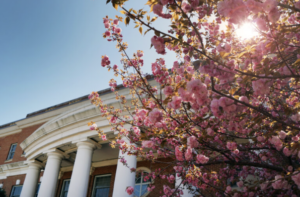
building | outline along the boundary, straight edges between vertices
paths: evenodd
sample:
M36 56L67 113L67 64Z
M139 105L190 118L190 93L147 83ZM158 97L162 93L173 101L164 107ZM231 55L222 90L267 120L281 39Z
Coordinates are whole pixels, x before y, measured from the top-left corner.
M166 180L143 180L143 176L147 173L164 166L160 164L137 160L136 156L131 156L123 155L131 167L136 167L138 171L142 171L145 173L131 173L118 159L121 153L118 148L113 149L109 146L108 141L102 141L98 136L97 132L90 130L86 123L93 121L107 134L107 138L111 139L115 137L115 133L111 131L107 119L100 117L100 111L91 104L86 95L79 98L28 114L26 118L0 126L0 188L4 189L8 197L67 197L106 197L110 196L117 197L130 196L125 192L126 186L134 186L135 191L133 196L146 196L151 197L162 196L163 185L168 185L173 188L175 184L171 184ZM98 92L104 103L117 106L118 104L113 93L108 89ZM147 190L148 184L155 184L155 189L149 193ZM124 88L119 90L120 94L126 95L127 89ZM186 191L184 196L191 196Z

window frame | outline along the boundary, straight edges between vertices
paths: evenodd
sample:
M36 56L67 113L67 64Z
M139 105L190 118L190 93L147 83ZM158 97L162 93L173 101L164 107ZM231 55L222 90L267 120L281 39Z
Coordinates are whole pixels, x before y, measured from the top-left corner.
M11 144L7 157L6 161L11 160L12 160L16 151L17 145L17 143L12 143L14 144ZM9 158L12 152L12 149L15 144L15 149L11 158Z
M144 172L151 173L151 170L149 168L145 167L140 167L136 169L136 172L140 171ZM147 192L143 195L140 197L144 197L149 196L147 195L151 192L147 190ZM154 184L154 180L152 178L151 181L147 182L149 184ZM143 185L141 184L140 184L138 185Z
M65 179L64 178L63 183L61 188L60 197L62 197L64 186L65 186L65 182L68 181L70 182L72 180L70 179ZM70 187L70 183L69 184ZM68 189L69 191L69 188Z
M92 189L92 193L91 197L93 197L95 193L95 189L96 179L99 177L104 177L108 176L112 177L112 174L101 174L103 175L98 175L94 176L93 185ZM110 187L109 187L111 190L111 184L110 182Z
M10 195L9 197L14 197L12 196L13 194L13 189L17 187L22 187L23 189L23 185L13 185L11 190ZM20 193L19 197L20 196L22 192L22 188Z

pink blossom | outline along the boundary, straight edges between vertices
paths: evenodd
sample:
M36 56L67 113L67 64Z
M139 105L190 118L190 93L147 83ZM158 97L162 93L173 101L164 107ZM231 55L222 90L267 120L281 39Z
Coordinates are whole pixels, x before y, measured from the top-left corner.
M197 162L203 164L207 163L209 160L209 158L204 155L200 154L198 154L196 158L197 158Z
M268 31L268 28L265 20L264 19L259 17L259 18L256 19L256 23L259 29L263 31Z
M106 135L101 135L102 140L105 141L107 140Z
M268 19L273 23L277 22L279 19L281 14L277 7L275 7L269 12L268 17Z
M175 155L177 160L180 161L184 161L183 153L182 152L179 147L178 145L175 149Z
M164 5L168 4L169 2L169 0L160 0L161 4Z
M155 4L153 7L153 13L159 15L159 17L162 13L163 7L162 5L158 3L159 4Z
M173 96L172 99L173 100L169 103L168 104L169 107L173 109L179 109L181 107L182 99L181 97L177 96Z
M106 31L105 34L108 38L111 34L110 31Z
M166 55L164 40L163 38L155 36L154 35L151 39L151 43L154 47L155 48L157 53L160 54L164 55L165 53ZM158 5L157 3L156 5Z
M241 96L239 99L240 101L245 103L249 103L249 101L247 97L245 96Z
M257 13L263 10L262 9L263 4L254 0L247 0L246 3L248 9L252 11L252 12L256 14Z
M118 34L122 33L121 32L121 28L117 27L118 28L115 28L114 32Z
M229 186L226 187L226 192L231 192L232 188Z
M193 149L189 147L186 149L186 150L184 155L186 160L189 161L193 159Z
M266 12L270 12L272 9L276 8L278 4L277 0L266 0L263 4L263 8Z
M176 172L178 173L182 172L183 168L182 166L175 166L173 167Z
M185 153L185 158L188 162L189 161L193 159L192 151L192 148L188 147Z
M289 189L290 187L290 186L286 180L285 181L281 175L276 175L275 178L275 182L272 183L272 187L275 189Z
M159 109L155 108L149 113L149 114L148 116L150 121L153 123L155 123L159 122L163 119L163 115L161 111Z
M300 9L300 1L296 2L295 1L294 6L298 9Z
M199 0L191 0L191 7L194 9L199 6Z
M238 183L237 181L237 186L241 188L242 186L243 188L243 181L239 181Z
M182 10L186 13L190 11L191 11L192 8L191 5L186 2L183 2L181 8L182 6Z
M219 14L230 18L230 22L234 23L236 24L241 22L246 19L248 15L248 11L246 6L243 0L223 0L225 1L220 1L217 6L217 9Z
M117 70L118 68L117 64L116 66L115 64L113 67L113 70Z
M225 52L229 53L231 50L231 45L227 43L225 45Z
M237 144L234 142L227 142L227 145L226 146L228 149L233 151L234 150L237 148Z
M285 139L287 134L283 131L281 130L279 133L279 138L283 140L284 139Z
M210 128L207 129L207 133L209 136L213 136L214 135L214 131Z
M134 191L134 188L131 186L130 186L126 188L126 193L127 191L128 195L132 195Z
M97 124L94 123L94 124L90 126L90 130L95 130L97 128Z
M110 64L110 62L108 56L104 55L106 56L102 56L101 65L103 67L104 67Z
M139 50L137 52L137 56L139 57L143 57L144 53L143 55L143 51Z
M261 185L260 183L261 190L263 190L267 189L268 183L262 183Z
M118 19L114 19L113 22L114 25L118 25L119 24L119 20Z
M108 18L104 18L103 21L104 24L109 23L109 19Z
M292 179L299 188L300 186L300 175L299 171L295 171L292 176Z
M178 61L175 61L173 64L173 68L177 69L177 67L178 69L180 65L179 65Z
M286 156L290 156L292 153L291 149L290 151L286 146L283 150L283 152Z
M135 134L139 137L140 135L140 129L137 127L133 127L133 130Z
M111 124L112 123L116 123L118 118L116 116L112 116L110 119Z
M146 148L152 148L154 146L154 142L152 141L142 141L142 146Z
M191 148L197 148L199 146L199 142L198 142L196 137L194 136L189 136L191 137L187 138L187 145Z
M173 94L174 91L172 86L166 86L163 91L163 93L167 96L171 96L169 95Z
M200 94L206 94L207 92L206 85L201 82L201 80L197 79L193 80L192 80L187 83L187 90L192 93L198 94L202 95Z
M111 26L110 25L109 23L104 23L105 28L107 29Z

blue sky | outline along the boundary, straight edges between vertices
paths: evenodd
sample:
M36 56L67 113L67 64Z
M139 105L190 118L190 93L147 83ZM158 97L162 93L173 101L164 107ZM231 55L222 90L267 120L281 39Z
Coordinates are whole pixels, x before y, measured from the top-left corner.
M120 65L120 55L115 47L115 43L108 43L102 36L105 30L102 21L106 15L113 17L122 14L114 9L111 4L107 5L105 0L0 0L0 89L1 93L0 102L0 125L20 119L25 118L26 114L88 94L93 91L107 88L109 79L113 77L105 68L100 67L101 55L108 55L112 63ZM153 32L148 32L147 36L141 36L137 29L133 29L133 24L126 27L121 23L124 39L129 45L128 53L132 55L138 49L145 51L145 72L150 73L151 64L156 58L165 57L169 68L176 57L170 50L165 56L157 55L154 48L150 49L150 42ZM132 0L124 5L127 9L131 7L148 9L148 5L144 5L146 1L136 0ZM156 27L166 30L168 24L162 19L155 23Z

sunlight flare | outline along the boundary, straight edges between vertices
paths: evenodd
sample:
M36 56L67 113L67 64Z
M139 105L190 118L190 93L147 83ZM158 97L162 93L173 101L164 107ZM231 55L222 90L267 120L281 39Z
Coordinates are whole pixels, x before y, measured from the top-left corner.
M245 39L249 39L253 38L253 37L258 35L258 33L253 24L252 24L248 22L246 23L245 23L236 28L236 35L242 39L244 40Z

